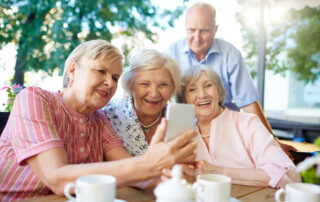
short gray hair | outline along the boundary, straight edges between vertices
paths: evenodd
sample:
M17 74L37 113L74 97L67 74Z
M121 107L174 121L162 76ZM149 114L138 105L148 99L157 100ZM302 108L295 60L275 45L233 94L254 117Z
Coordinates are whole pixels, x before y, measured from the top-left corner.
M69 82L69 77L67 73L68 66L73 62L77 63L79 64L83 58L94 60L101 59L107 58L106 57L110 58L110 61L119 60L121 61L123 57L121 52L116 47L104 40L91 40L82 43L75 48L70 54L66 60L64 69L63 78L63 86L64 88L68 86Z
M216 26L216 9L211 4L204 2L197 2L195 3L186 10L185 18L186 16L187 18L188 13L194 9L195 8L206 8L210 10L212 15L213 21L213 26Z
M170 56L164 53L162 53L156 50L147 49L143 49L136 53L130 60L130 65L127 70L123 74L121 80L122 85L126 92L131 96L132 96L133 79L137 71L146 70L150 70L160 68L164 68L168 69L171 75L174 85L174 89L171 95L172 96L179 90L180 86L180 73L178 65Z
M226 93L226 92L223 86L220 78L218 74L209 67L205 65L194 65L190 67L185 71L182 73L181 80L181 87L177 94L176 98L178 103L186 103L186 100L185 93L187 85L194 82L198 80L202 71L205 71L208 75L211 80L216 86L218 91L219 101L219 105L222 106L224 105L224 101Z

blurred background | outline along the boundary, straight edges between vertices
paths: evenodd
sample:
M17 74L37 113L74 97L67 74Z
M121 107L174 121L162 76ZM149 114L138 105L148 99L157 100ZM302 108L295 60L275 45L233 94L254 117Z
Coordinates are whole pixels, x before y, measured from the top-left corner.
M84 41L92 39L104 39L109 41L120 49L125 56L125 66L128 66L128 58L135 50L143 48L153 48L162 51L175 40L185 36L183 11L197 0L110 0L106 1L94 0L0 0L0 87L18 84L25 86L36 85L48 90L56 91L62 88L62 75L65 59L75 46ZM219 28L216 37L223 39L231 43L241 50L252 76L256 83L261 95L264 110L277 135L290 139L295 137L306 138L305 133L312 133L312 139L320 135L320 0L212 0L207 2L211 3L217 10L217 21ZM3 89L0 93L0 111L4 109L7 101L6 93ZM258 64L263 55L263 64ZM117 95L121 95L121 87Z

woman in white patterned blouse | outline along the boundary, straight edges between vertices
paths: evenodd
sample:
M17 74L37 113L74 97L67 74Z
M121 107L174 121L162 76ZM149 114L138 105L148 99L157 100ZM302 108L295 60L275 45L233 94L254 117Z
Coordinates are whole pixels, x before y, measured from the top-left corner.
M131 58L130 66L126 72L122 75L122 85L129 95L129 98L123 98L113 99L104 109L105 112L110 122L114 129L118 134L128 152L133 156L144 154L147 150L152 137L155 132L157 127L160 123L160 119L164 116L167 102L171 96L173 96L180 87L180 73L176 62L168 55L155 50L146 49L140 51Z

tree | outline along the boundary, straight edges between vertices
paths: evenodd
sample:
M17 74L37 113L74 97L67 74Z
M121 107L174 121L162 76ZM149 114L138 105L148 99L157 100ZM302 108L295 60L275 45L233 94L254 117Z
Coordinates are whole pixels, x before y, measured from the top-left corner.
M183 7L178 7L172 11L159 8L153 5L150 0L110 0L106 1L100 0L77 0L73 1L67 0L0 0L0 48L4 45L13 42L17 45L17 58L15 66L15 74L12 82L23 85L25 72L32 70L36 71L41 69L51 74L55 68L63 69L64 61L74 47L83 41L100 38L109 41L113 38L114 31L122 35L133 36L138 32L143 32L148 39L153 41L156 34L152 30L153 27L159 27L163 29L169 26L173 26L173 22L183 12Z
M320 25L320 6L314 8L306 7L301 10L296 10L292 9L285 13L285 19L267 26L266 39L266 68L276 73L284 73L288 70L295 72L298 76L299 79L305 81L306 83L315 81L320 78ZM243 37L244 49L247 54L246 62L253 76L256 74L256 66L258 57L257 53L258 43L258 24L254 27L249 25L246 21L245 14L248 9L257 8L259 7L259 1L255 0L250 1L238 0L239 4L243 6L241 11L237 13L237 18L242 26L241 30ZM273 9L272 4L275 1L267 1L266 8ZM267 18L273 17L269 15Z

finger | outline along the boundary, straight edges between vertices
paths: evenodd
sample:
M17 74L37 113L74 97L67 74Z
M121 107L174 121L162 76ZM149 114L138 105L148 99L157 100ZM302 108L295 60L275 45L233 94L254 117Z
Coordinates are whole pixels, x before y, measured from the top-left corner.
M180 166L183 172L184 176L184 177L187 181L191 183L195 182L196 179L195 178L196 171L194 165L192 164L180 164Z
M195 137L197 133L196 132L195 130L187 130L189 131L182 132L180 135L169 142L170 145L174 145L175 147L179 147L178 148L183 146L187 144L191 139Z
M154 135L152 138L150 145L152 145L159 142L163 141L167 128L167 121L164 117L163 119L162 117L161 122L158 126Z
M178 163L193 164L194 164L196 159L196 155L197 154L193 153L189 155L180 160Z
M194 176L195 172L195 166L192 164L180 164L182 170L184 174L191 176Z
M165 168L163 169L162 170L162 175L167 177L170 178L171 176L171 169Z
M288 145L288 150L291 151L296 151L298 150L294 147L290 145Z
M161 181L163 182L169 180L170 178L166 176L162 175L161 176Z
M203 165L204 165L204 161L197 161L195 164L195 168L198 169L202 169Z
M191 154L196 154L197 142L194 140L193 140L189 142L181 148L178 148L177 152L176 153L176 154L180 160L182 157L182 159Z
M200 174L205 174L205 171L201 169L196 169L195 174L195 176L202 175Z

